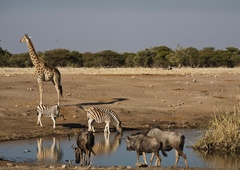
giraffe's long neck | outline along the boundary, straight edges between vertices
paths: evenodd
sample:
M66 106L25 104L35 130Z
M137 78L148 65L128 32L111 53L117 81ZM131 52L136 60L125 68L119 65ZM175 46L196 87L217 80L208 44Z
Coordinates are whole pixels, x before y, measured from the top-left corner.
M31 40L29 38L29 41L27 41L27 44L29 52L30 57L34 66L37 66L39 64L40 60L38 57L33 45Z

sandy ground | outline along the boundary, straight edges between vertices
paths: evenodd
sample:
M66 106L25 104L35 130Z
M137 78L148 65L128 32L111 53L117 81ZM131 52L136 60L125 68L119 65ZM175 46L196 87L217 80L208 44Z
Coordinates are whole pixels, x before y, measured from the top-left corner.
M197 69L187 68L168 70L140 68L115 68L109 69L77 68L59 68L62 75L63 97L61 100L61 113L64 117L58 118L56 124L56 129L53 131L51 119L42 118L43 128L36 125L37 120L36 109L39 102L39 95L37 83L33 68L22 69L16 68L0 68L0 141L12 140L57 135L75 134L79 133L82 129L87 127L87 122L86 113L79 106L86 108L92 106L111 109L117 113L122 122L123 130L127 130L137 128L148 128L152 126L159 126L163 128L185 128L200 127L206 124L215 113L224 112L231 112L234 108L234 104L239 100L240 68L229 69L225 68ZM44 104L49 106L57 103L57 94L52 82L45 82L44 87ZM6 168L12 168L3 161L0 161L2 166ZM96 125L97 130L101 131L104 125Z

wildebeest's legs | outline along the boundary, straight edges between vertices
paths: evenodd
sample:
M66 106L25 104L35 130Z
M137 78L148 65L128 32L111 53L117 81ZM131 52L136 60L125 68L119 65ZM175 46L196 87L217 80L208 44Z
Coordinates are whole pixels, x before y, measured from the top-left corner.
M186 165L186 167L189 167L188 162L186 158L186 154L185 154L182 156Z
M152 162L154 158L155 154L156 153L152 153L150 160L150 166L152 166ZM156 157L156 159L157 159L157 158Z
M175 150L175 154L176 158L174 167L176 167L180 158L180 156L177 150Z
M145 164L148 165L146 159L146 153L144 152L142 152L143 159Z
M161 164L161 157L159 153L160 152L155 153L156 155L156 159L155 166L160 166ZM152 154L152 156L153 156L153 155Z
M188 164L186 157L186 155L183 151L179 149L180 150L175 150L176 159L174 167L176 167L180 158L180 156L182 156L184 160L186 167L189 167Z
M87 150L85 154L85 160L86 158L85 162L85 165L89 165L90 163L90 151Z
M140 154L137 150L136 155L137 153L137 163L135 164L139 164L139 160Z
M80 150L80 166L83 166L84 164L85 158L84 160L85 155L84 157L84 151Z

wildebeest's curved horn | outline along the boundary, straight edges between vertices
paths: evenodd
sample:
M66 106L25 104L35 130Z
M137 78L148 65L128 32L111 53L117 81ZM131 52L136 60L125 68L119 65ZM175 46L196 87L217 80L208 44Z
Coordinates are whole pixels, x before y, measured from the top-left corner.
M74 147L74 144L72 144L71 147L75 152L77 149L77 147Z

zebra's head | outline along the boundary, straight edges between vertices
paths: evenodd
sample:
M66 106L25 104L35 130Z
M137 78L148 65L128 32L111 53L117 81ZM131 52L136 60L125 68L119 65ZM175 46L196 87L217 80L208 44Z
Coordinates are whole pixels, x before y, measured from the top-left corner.
M121 121L119 121L119 122L116 126L116 130L120 133L122 133Z

